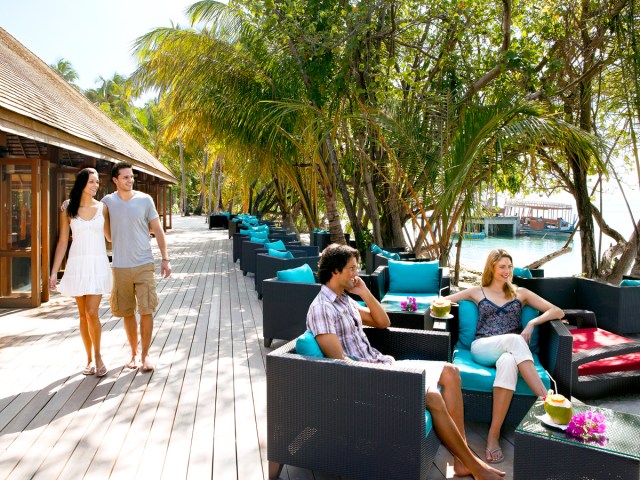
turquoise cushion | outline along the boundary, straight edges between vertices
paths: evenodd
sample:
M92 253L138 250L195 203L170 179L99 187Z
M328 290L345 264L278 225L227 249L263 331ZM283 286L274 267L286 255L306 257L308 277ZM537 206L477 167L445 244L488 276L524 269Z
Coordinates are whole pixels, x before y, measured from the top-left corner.
M291 269L278 271L277 274L277 280L287 282L310 283L315 283L315 279L311 267L307 264L302 265L302 266Z
M269 242L265 243L265 248L269 249L280 250L286 250L286 247L282 241L283 240L278 240L274 242Z
M389 260L389 271L390 283L389 292L435 293L439 292L439 283L438 279L439 271L439 266L438 261L428 262L409 262Z
M382 253L383 250L376 244L372 244L371 247L370 247L373 254L378 254Z
M478 316L478 309L476 304L472 301L466 300L459 301L459 333L457 342L455 348L460 349L470 350L471 344L475 339ZM528 305L523 308L522 317L522 325L525 326L531 320L539 316L539 312ZM533 353L538 353L539 349L539 336L538 327L535 327L530 340L530 348Z
M401 258L399 254L394 252L389 252L385 250L382 250L381 255L389 259L396 260L400 260L400 258Z
M428 436L432 428L433 424L431 415L429 411L430 410L425 410L425 416L426 432L426 436Z
M469 300L462 300L458 302L459 306L459 330L458 341L456 344L455 348L460 348L470 350L471 343L475 340L476 328L478 320L478 309L475 303Z
M267 225L260 225L253 227L249 227L250 230L255 231L264 231L269 232L269 226Z
M523 327L527 325L529 321L539 316L541 312L527 305L523 308L521 320ZM529 346L532 353L537 354L539 353L539 333L537 325L534 329L530 339Z
M308 330L296 339L296 353L303 355L322 358L324 355L317 342L313 333Z
M256 243L260 243L265 244L268 240L268 239L260 237L251 236L250 239L250 241Z
M626 279L625 279L621 281L620 286L628 287L633 286L640 286L640 280Z
M242 235L247 235L247 237L250 233L254 233L247 229L240 229L239 234Z
M462 389L467 390L485 392L489 393L493 391L493 383L495 379L496 368L488 367L475 363L472 359L470 350L460 349L454 352L454 357L452 363L459 368L462 381ZM533 353L534 365L544 384L546 389L550 389L550 381L547 372L542 366L537 355ZM534 395L521 376L519 375L516 387L515 394L526 395Z
M260 238L264 239L268 241L268 238L269 232L265 231L250 231L249 235L252 237L256 238Z
M275 249L269 248L268 251L268 255L274 257L286 259L290 259L294 258L293 254L291 252L287 251L280 251ZM265 244L265 248L266 246L268 244Z
M531 271L527 268L525 268L515 267L513 271L513 276L517 276L523 278L533 278L532 275Z

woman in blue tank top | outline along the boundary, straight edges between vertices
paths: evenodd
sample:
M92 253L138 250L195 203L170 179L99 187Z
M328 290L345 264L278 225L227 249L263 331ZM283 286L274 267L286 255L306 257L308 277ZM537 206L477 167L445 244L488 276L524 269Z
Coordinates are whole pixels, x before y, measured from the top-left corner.
M493 400L492 419L487 439L486 458L487 463L500 463L504 458L499 444L500 432L514 393L519 373L535 395L546 396L546 389L534 366L529 344L534 327L550 320L564 318L563 311L534 293L524 288L518 288L512 284L513 268L513 260L509 253L502 249L495 249L489 253L485 264L480 287L473 287L446 297L451 301L471 300L477 304L479 313L475 339L470 347L473 361L483 365L496 367L496 376L493 386ZM521 324L522 309L526 304L543 313L529 322L523 330Z

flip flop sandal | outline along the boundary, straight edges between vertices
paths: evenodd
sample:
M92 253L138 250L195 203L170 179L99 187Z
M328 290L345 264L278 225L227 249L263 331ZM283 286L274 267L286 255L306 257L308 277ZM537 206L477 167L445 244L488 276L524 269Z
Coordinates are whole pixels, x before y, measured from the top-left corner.
M82 372L83 375L92 375L96 373L96 371L95 366L88 366L84 368Z
M96 375L98 377L103 377L107 374L108 370L105 364L103 366L98 369L97 368Z
M501 448L498 448L494 450L489 450L491 449L486 448L485 452L487 453L485 460L488 464L495 464L502 463L504 460L504 456Z

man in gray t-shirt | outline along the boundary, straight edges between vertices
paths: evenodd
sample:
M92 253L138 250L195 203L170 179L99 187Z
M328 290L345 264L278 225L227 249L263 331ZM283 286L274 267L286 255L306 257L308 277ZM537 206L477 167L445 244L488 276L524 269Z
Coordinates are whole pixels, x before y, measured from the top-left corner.
M140 368L144 371L152 371L155 367L149 358L149 353L152 335L153 315L158 303L153 258L150 242L149 230L153 232L162 255L161 274L164 279L171 274L171 266L167 251L165 236L152 198L147 194L133 190L134 176L131 163L121 162L112 167L112 178L117 190L101 199L109 207L113 258L112 262L113 284L110 300L113 315L123 317L124 326L131 349L131 359L126 367L133 369ZM140 334L141 356L138 355L138 325L135 315L136 305L140 318Z

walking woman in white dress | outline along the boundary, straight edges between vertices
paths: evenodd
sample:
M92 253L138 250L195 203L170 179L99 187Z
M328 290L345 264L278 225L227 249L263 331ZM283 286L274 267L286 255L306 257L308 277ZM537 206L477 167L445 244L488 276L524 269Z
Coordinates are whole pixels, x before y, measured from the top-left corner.
M98 312L102 296L109 293L111 288L111 271L105 245L105 238L110 241L110 231L108 210L105 204L94 199L100 183L97 171L92 168L85 168L79 172L70 194L70 198L62 204L60 219L60 233L54 257L49 284L50 290L55 290L58 271L65 255L71 230L73 238L63 277L60 282L58 289L62 295L75 297L80 317L80 332L87 356L87 364L82 372L85 376L94 374L99 377L106 375L107 368L103 361L100 350L101 328Z

